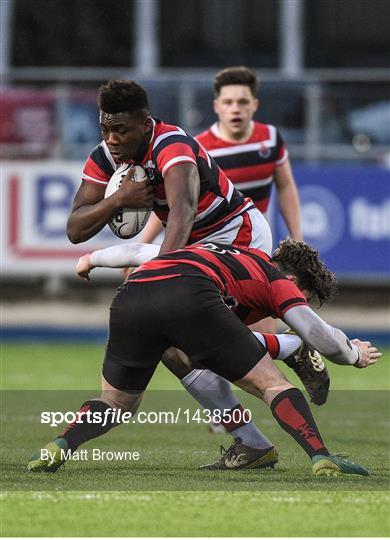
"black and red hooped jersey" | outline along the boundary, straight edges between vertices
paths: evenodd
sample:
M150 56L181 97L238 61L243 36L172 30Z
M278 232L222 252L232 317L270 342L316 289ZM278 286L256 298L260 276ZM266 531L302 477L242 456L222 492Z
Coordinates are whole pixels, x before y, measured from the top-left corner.
M187 134L179 127L166 124L157 119L153 119L153 131L147 152L141 164L145 168L155 187L155 196L153 209L165 226L169 214L164 185L164 177L170 168L179 164L188 162L197 165L200 178L200 192L197 212L189 239L189 243L194 243L222 228L232 218L254 207L252 200L244 197L235 189L232 183L198 142ZM119 165L115 163L104 140L92 151L85 164L82 177L84 181L105 187L113 173Z
M270 315L283 319L284 314L292 307L300 305L308 305L304 295L296 285L276 267L267 254L260 250L251 248L240 248L217 243L206 243L184 248L155 258L142 265L128 277L128 281L133 282L159 281L181 276L204 276L212 280L217 286L223 296L234 297L238 304L234 309L237 316L248 325Z
M253 131L249 140L244 143L234 143L226 141L220 138L218 123L213 124L209 129L195 137L214 159L230 180L234 183L235 187L253 200L256 206L261 212L265 212L268 206L275 169L287 159L288 155L285 145L279 132L274 126L253 121Z

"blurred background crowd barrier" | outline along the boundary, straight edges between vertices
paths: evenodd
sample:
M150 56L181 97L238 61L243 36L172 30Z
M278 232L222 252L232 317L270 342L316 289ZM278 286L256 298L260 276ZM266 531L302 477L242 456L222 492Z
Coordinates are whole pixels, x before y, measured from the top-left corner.
M171 124L178 124L193 136L214 123L212 78L222 66L244 64L256 68L260 81L258 121L277 125L287 145L301 197L304 237L321 250L322 255L341 280L383 284L389 276L390 200L389 180L390 153L389 35L386 21L390 16L390 3L386 0L279 0L187 0L185 13L179 1L134 0L66 2L62 0L50 1L2 0L2 81L0 101L0 148L3 161L1 184L2 264L4 278L41 276L58 280L73 273L76 257L92 249L117 242L109 229L82 246L71 246L65 235L66 219L85 159L100 139L96 99L98 86L110 78L134 79L144 85L150 96L152 114ZM286 234L274 204L270 217L276 241ZM108 271L98 277L114 275Z
M102 69L97 80L95 69L83 69L83 78L88 80L88 84L78 81L45 82L43 78L65 77L61 71L36 68L22 71L17 83L4 88L0 100L0 146L3 157L7 159L83 159L100 139L98 110L96 102L97 88L109 78L135 79L145 86L149 93L152 112L173 124L181 125L190 135L196 135L214 123L212 81L216 71L166 70L147 78L137 71ZM357 163L366 162L385 165L389 163L390 127L390 103L388 82L389 72L384 73L380 70L366 70L359 73L342 74L337 70L315 75L303 74L297 79L285 79L280 75L258 69L260 81L260 107L256 116L259 121L276 125L281 131L293 158L307 161L349 161ZM69 79L81 77L78 69L69 69L66 73ZM40 84L33 87L31 78L40 78Z

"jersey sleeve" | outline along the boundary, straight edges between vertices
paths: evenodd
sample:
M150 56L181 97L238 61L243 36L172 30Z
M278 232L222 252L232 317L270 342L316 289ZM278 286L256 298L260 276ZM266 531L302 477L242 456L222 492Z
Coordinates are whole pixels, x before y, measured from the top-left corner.
M115 164L111 156L108 156L103 146L103 143L97 145L88 157L85 163L82 174L82 180L89 183L106 187L115 170Z
M281 165L287 160L288 156L288 152L285 144L281 135L279 131L277 129L276 134L276 151L277 153L275 162L276 166L280 166Z
M194 137L196 141L200 144L206 149L212 146L211 143L211 141L210 130L207 130L200 133Z
M167 172L173 167L180 164L189 162L197 165L196 156L194 150L190 141L187 137L178 135L167 139L158 145L154 153L154 159L158 169L161 173L162 177L164 178Z
M308 306L307 301L303 294L300 290L293 282L286 278L278 279L271 282L271 288L274 305L274 312L278 318L284 320L284 316L290 308L298 306Z

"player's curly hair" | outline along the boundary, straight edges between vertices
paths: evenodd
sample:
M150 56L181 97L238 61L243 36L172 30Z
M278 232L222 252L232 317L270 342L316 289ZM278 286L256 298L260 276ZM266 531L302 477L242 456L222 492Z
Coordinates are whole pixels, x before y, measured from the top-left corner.
M229 67L222 70L216 74L214 81L214 89L215 97L218 97L222 87L229 85L244 85L249 87L252 94L255 98L257 91L258 85L258 81L256 75L252 70L245 66L240 66L236 67Z
M288 239L281 242L271 258L278 266L283 273L290 274L296 276L296 282L299 289L308 291L311 296L317 297L320 306L330 301L337 291L337 286L335 274L328 269L323 261L320 259L318 251L303 241L299 241L292 239Z
M99 88L98 102L100 109L106 113L111 114L123 113L126 112L131 114L141 112L149 116L149 106L147 93L143 87L134 81L118 80L111 80Z

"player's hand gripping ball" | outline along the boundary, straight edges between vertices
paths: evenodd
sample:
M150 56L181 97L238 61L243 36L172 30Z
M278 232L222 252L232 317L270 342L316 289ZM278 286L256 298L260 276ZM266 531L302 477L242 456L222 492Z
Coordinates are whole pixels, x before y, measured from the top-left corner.
M140 233L146 224L151 214L151 208L143 208L139 209L133 208L123 208L109 221L108 225L115 235L122 239L130 239ZM143 167L136 165L125 164L118 168L110 179L105 192L105 199L120 189L123 181L130 169L132 169L133 175L130 181L138 182L146 180L147 176Z

